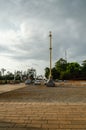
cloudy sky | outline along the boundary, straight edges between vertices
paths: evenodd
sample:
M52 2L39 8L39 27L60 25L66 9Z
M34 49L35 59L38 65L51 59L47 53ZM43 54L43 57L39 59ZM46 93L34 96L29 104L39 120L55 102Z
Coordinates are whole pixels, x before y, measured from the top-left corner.
M84 60L86 59L86 6L86 0L0 0L0 69L4 67L5 68L12 71L17 70L25 70L32 67L37 69L37 73L39 74L43 74L44 72L44 68L48 66L49 66L49 31L52 31L53 37L52 36L53 46L53 66L60 57L65 58L65 50L67 53L67 58L68 62L70 62L75 61L80 63Z

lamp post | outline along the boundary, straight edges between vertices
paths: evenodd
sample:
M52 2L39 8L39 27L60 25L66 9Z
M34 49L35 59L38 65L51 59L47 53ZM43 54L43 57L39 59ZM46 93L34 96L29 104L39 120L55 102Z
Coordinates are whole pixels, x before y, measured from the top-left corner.
M55 84L52 78L52 32L50 30L49 34L50 40L50 49L49 47L50 53L50 71L49 80L47 84L45 84L49 87L54 87L55 85Z

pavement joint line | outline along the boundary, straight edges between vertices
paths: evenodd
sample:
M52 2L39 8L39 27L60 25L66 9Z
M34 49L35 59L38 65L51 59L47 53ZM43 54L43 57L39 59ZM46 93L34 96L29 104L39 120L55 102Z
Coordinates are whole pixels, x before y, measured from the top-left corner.
M11 100L11 102L10 102L6 100L4 101L0 100L0 130L28 130L26 129L33 130L86 130L86 103L82 102L72 102L74 103L68 102L48 102L31 102L20 99L22 100L21 102L17 101L15 102ZM18 90L21 91L21 90L22 89ZM28 89L30 88L25 88ZM34 89L36 89L35 87ZM49 89L48 87L47 89ZM52 88L51 89L52 91Z

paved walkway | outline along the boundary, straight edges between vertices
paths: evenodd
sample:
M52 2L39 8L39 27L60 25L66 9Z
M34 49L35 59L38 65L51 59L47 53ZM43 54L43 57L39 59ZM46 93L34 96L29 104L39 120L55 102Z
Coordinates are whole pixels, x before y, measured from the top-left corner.
M23 88L19 89L5 93L1 94L0 97L0 130L86 130L86 106L85 99L83 103L82 100L79 99L82 98L84 93L84 99L86 98L85 93L86 89L83 87L79 89L75 88L70 89L69 87L64 89L58 88L50 88L35 86L29 87L31 86L25 87L23 85ZM68 96L69 96L69 91L72 96L72 94L76 98L75 94L76 95L78 96L78 100L74 100L74 98L72 98L72 102L68 101L63 101L61 97ZM56 98L56 96L60 99L57 100L57 98L54 103L54 99L52 102L50 100L46 102L46 98L50 97L50 95ZM37 96L40 95L39 97L41 100L36 99ZM60 92L64 92L66 91L65 95L61 94L62 93ZM77 90L78 89L78 94L76 90ZM71 89L73 92L71 93ZM81 94L81 90L83 91ZM59 92L60 94L58 97ZM27 99L30 98L31 100ZM34 96L34 98L31 97ZM43 100L41 99L44 98ZM54 94L55 92L55 96ZM57 92L57 96L56 94ZM20 99L21 97L21 101Z
M61 130L86 130L86 104L68 104L60 103L62 104L54 103L30 103L20 102L22 103L16 102L12 102L10 103L8 102L4 104L3 102L0 102L0 130L19 130L25 129L26 130Z
M0 94L3 93L7 92L21 88L25 87L25 85L23 84L12 84L14 85L10 84L8 85L6 84L4 85L0 85Z

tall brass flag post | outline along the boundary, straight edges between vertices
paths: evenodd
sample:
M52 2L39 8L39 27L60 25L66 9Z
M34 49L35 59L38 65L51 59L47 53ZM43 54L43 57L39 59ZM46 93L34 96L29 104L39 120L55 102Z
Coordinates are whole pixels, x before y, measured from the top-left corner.
M49 80L46 85L49 87L54 87L55 85L55 84L52 77L52 32L50 30L49 34L50 40L50 49L49 47L50 53L50 69Z
M50 49L49 47L50 51L50 76L49 74L50 78L52 75L52 71L51 73L52 67L52 35L51 30L49 35L50 39Z

